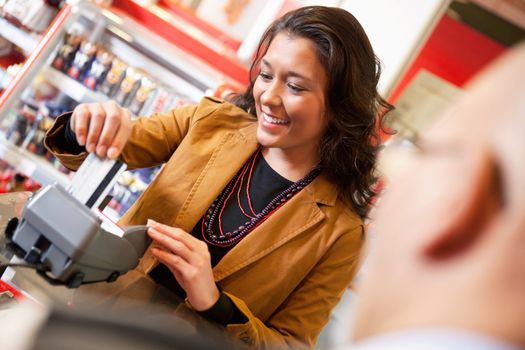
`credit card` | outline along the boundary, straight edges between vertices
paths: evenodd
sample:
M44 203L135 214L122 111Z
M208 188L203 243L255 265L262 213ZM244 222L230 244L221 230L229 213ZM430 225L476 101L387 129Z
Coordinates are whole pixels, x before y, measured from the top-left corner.
M97 208L103 202L120 175L127 169L126 164L119 160L113 160L106 158L101 158L94 153L90 153L75 174L68 191L71 195L90 208Z

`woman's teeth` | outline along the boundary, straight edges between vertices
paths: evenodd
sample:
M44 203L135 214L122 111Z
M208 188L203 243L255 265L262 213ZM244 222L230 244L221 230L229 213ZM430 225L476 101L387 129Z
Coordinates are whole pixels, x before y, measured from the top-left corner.
M271 117L263 113L263 119L269 123L282 125L289 124L289 122L290 121L277 118Z

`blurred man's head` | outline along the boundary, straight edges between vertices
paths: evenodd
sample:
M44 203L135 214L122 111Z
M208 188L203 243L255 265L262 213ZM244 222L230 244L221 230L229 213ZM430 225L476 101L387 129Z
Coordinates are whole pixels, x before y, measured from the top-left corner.
M460 101L432 131L421 137L421 151L414 154L403 172L391 180L374 218L374 225L377 238L369 262L369 266L359 291L360 298L355 333L357 339L388 332L421 327L443 327L476 331L517 342L525 346L525 45L516 50L499 61L470 84Z

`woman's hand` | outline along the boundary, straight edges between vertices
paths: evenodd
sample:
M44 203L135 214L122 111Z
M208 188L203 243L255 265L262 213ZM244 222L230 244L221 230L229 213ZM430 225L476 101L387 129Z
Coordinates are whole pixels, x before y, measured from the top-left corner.
M108 157L114 159L121 153L131 133L131 113L127 110L121 107L115 101L108 101L103 103L83 103L78 105L73 111L70 121L71 130L73 130L80 145L85 145L87 152L96 152L99 157Z
M186 292L188 300L193 308L198 311L203 311L212 307L219 300L220 293L215 283L210 260L210 254L207 245L204 241L199 240L183 230L158 223L152 220L148 220L148 233L157 245L152 250L153 255L170 269L177 281Z

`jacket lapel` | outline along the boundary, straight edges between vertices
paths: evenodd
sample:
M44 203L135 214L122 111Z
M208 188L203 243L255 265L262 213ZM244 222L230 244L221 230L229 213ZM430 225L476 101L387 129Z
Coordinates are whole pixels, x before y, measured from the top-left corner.
M334 205L338 193L329 183L324 176L320 175L308 186L293 197L264 222L248 235L223 257L213 270L216 282L221 280L250 264L260 259L308 229L322 221L325 216L319 207L318 203Z
M258 146L255 135L257 126L255 123L237 131L226 134L215 148L206 166L199 176L193 188L187 197L185 201L173 223L173 225L181 228L188 232L190 232L212 203L238 171L255 151Z

